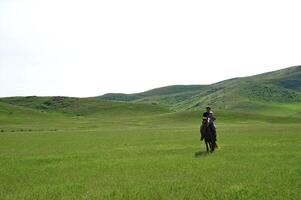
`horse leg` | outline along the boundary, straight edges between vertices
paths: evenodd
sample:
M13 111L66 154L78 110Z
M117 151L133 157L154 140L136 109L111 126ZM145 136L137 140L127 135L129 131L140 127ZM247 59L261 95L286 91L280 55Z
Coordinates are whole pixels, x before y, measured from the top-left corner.
M206 140L205 143L207 152L209 152L208 144Z
M211 150L209 151L214 152L214 143L212 142L209 143L210 149Z

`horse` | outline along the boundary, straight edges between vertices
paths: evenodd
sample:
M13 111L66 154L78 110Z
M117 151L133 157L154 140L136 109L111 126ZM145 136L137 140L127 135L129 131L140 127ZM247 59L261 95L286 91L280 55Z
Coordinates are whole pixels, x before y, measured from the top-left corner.
M207 120L203 120L202 124L200 128L201 137L203 138L205 143L207 152L209 152L209 150L208 146L210 147L210 151L213 152L214 152L215 148L217 147L216 144L216 143L213 132L212 131Z

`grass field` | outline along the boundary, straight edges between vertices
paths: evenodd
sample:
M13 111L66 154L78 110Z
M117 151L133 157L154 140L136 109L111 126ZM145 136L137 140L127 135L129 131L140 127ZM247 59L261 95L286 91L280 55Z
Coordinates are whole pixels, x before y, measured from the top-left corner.
M89 115L72 115L67 113L45 112L4 103L0 103L0 199L280 199L301 199L301 125L300 121L273 113L273 117L268 117L261 114L246 115L243 119L243 113L216 112L219 119L217 123L219 149L214 153L206 154L204 144L199 141L199 113L194 112L167 113L163 110L137 107L141 112L134 113L136 107L127 106L133 112L125 112L119 107L111 115L107 112L98 114L93 112Z

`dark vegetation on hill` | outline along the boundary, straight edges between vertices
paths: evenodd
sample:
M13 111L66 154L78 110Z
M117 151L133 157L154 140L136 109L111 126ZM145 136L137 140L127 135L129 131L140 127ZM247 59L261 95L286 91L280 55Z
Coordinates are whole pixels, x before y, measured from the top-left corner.
M173 104L187 99L194 95L195 95L201 92L206 86L200 85L172 85L174 86L169 86L153 89L145 92L132 94L114 93L109 93L99 97L99 98L108 100L123 101L144 102L148 102L159 103L155 100L158 98L160 99L160 102L164 102L167 104Z

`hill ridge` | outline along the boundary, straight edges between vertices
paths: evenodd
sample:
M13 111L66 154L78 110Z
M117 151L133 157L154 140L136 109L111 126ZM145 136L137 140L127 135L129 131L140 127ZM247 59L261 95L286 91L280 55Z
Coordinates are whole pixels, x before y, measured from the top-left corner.
M85 98L65 97L56 96L54 97L35 97L37 96L0 98L0 102L4 102L16 105L49 111L54 110L58 110L62 112L77 114L101 112L110 109L123 109L131 107L142 109L142 107L149 107L146 109L165 109L173 111L196 110L204 107L208 105L212 106L217 109L249 110L267 108L272 107L269 105L301 104L301 65L287 68L261 74L250 76L233 78L207 85L174 85L151 89L143 92L130 94L118 93L109 93L101 96Z

